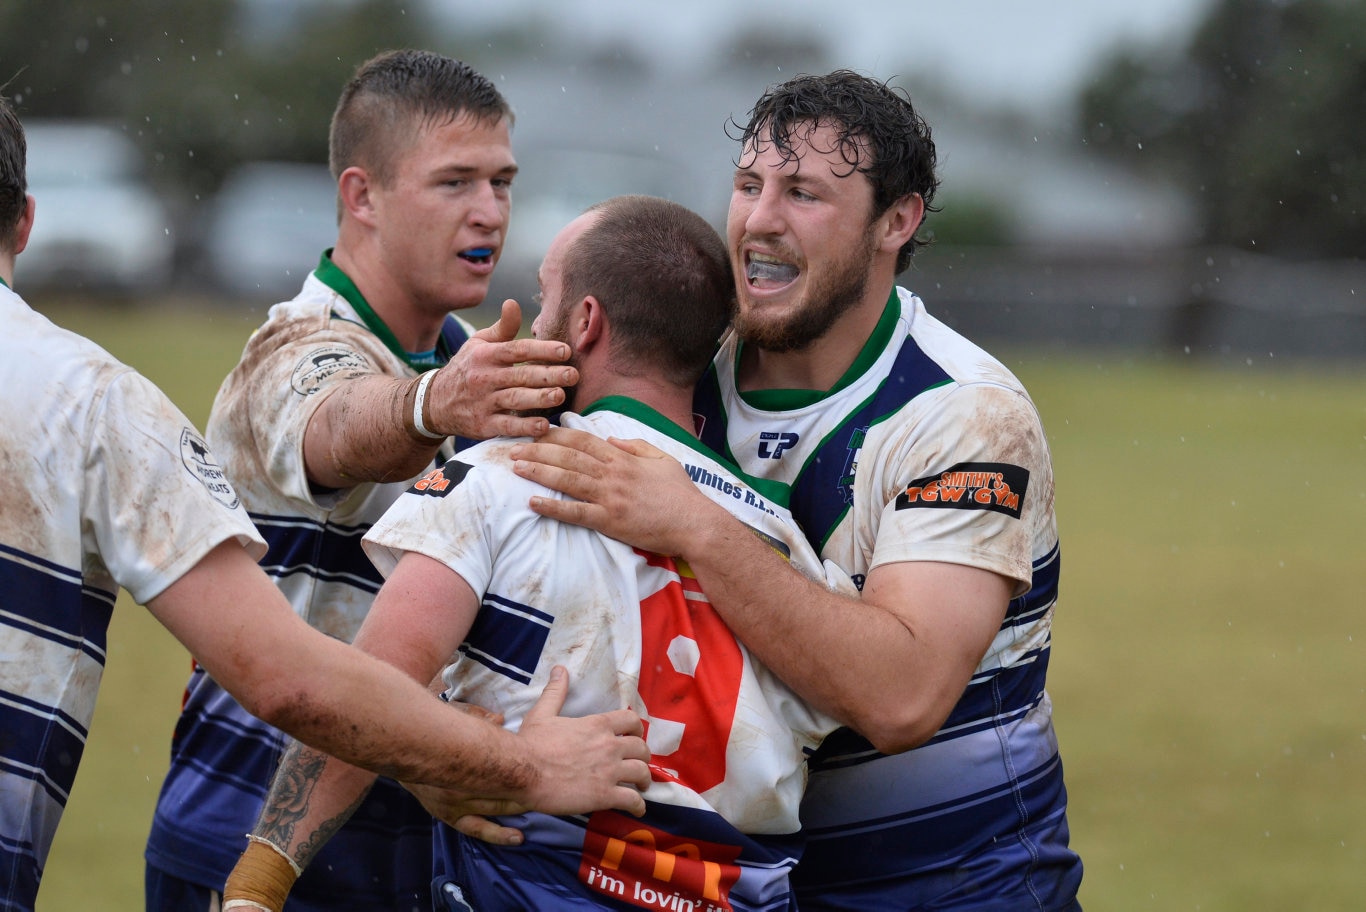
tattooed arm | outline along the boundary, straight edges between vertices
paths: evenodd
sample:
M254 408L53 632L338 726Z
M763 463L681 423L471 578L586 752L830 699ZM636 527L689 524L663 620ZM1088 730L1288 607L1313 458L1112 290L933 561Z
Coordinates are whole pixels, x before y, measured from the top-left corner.
M637 755L632 741L619 736L640 730L640 719L628 710L596 717L572 718L559 716L568 691L568 673L556 666L539 700L525 715L516 735L484 718L470 715L470 725L484 734L460 745L460 767L469 771L467 796L450 789L443 794L443 808L464 798L470 803L465 813L498 813L507 802L552 814L578 814L615 806L636 814L644 813L644 800L636 790L648 786L647 755ZM373 783L376 775L296 743L283 758L246 852L230 877L224 893L224 908L260 908L278 912L296 876L352 813ZM440 671L468 632L481 601L463 579L439 562L418 553L405 553L375 599L354 645L426 683ZM521 839L515 832L486 822L475 826L486 840L511 844ZM622 777L605 791L584 772L603 768L604 758ZM500 786L510 755L523 758L519 788ZM517 742L518 751L507 750L509 740ZM611 760L628 761L629 770Z
M284 755L254 831L256 835L283 849L301 869L307 866L322 847L353 814L373 785L376 778L374 774L342 762L294 741Z
M229 877L222 897L226 908L254 908L279 912L294 881L333 835L346 823L374 784L376 775L294 741L283 755L246 850ZM447 599L438 591L417 592L405 573L397 572L380 590L354 645L389 662L421 681L433 680L468 630L479 604L470 590L469 598ZM406 600L414 600L426 616L406 617L401 605ZM386 622L385 611L400 615L400 619ZM413 629L403 627L416 618Z

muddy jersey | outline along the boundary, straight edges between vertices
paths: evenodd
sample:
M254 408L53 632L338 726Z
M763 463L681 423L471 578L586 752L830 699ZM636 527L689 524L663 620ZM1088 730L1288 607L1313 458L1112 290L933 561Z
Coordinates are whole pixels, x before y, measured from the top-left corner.
M1060 569L1050 454L1036 409L1021 384L1001 363L930 315L918 297L898 288L860 356L830 392L779 390L737 393L735 375L740 343L730 335L699 388L696 405L703 439L750 474L791 485L791 510L822 557L847 571L859 586L873 567L904 561L937 561L978 567L1016 580L1014 596L998 633L943 728L923 746L896 756L884 756L847 728L830 736L815 759L802 813L808 851L794 877L803 909L1066 909L1076 894L1081 864L1068 847L1065 791L1045 680Z
M560 496L513 474L507 453L513 442L492 441L463 452L414 486L366 536L366 549L386 572L408 551L422 553L453 569L483 600L457 661L446 669L447 696L501 712L514 731L540 694L555 663L568 666L571 684L563 714L577 716L629 707L645 719L653 780L644 794L649 809L642 819L612 811L571 818L533 814L508 820L528 836L518 849L502 849L442 832L438 874L453 877L478 910L576 908L782 909L790 899L787 874L798 853L798 808L805 780L806 757L836 723L807 706L751 657L723 624L683 561L634 549L590 530L541 518L527 506L532 495ZM782 488L746 480L671 422L638 401L610 396L562 422L604 437L643 438L682 461L695 483L808 575L825 581L825 569L781 504Z
M344 381L372 373L401 378L417 375L383 323L378 321L347 277L326 256L294 300L274 306L247 344L239 363L220 386L206 432L269 549L261 564L300 615L314 627L345 642L352 640L382 581L361 549L361 536L411 482L362 484L341 491L317 490L307 481L302 442L309 419L328 394ZM248 713L198 666L194 667L173 739L171 763L158 803L146 852L148 864L181 879L220 890L245 845L273 776L287 736ZM430 817L398 784L382 778L348 825L324 847L291 894L292 907L425 908L430 884ZM446 357L467 338L469 327L450 318L439 351Z
M0 389L0 598L0 910L32 910L39 881L83 751L106 659L106 632L120 586L142 605L157 596L223 541L237 540L259 556L265 549L209 447L184 415L150 382L94 344L47 321L0 282Z

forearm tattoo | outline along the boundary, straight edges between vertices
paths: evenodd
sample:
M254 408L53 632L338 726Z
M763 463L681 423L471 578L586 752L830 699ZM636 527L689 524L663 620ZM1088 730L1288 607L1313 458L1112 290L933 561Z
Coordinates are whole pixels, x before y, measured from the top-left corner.
M309 813L314 790L328 764L338 762L327 754L312 749L298 742L293 742L283 755L254 832L288 851L295 838L296 828ZM291 853L300 867L306 867L321 848L345 823L370 791L368 785L347 808L335 816L325 821L310 833L302 834L298 846Z

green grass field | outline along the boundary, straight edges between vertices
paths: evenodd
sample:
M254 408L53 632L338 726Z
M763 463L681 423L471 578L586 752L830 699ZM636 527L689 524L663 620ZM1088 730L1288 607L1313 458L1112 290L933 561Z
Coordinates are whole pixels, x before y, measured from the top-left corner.
M1028 385L1044 416L1055 458L1064 565L1050 687L1068 775L1073 841L1088 865L1081 898L1088 911L1179 910L1222 912L1360 909L1366 890L1366 588L1361 571L1366 545L1366 368L1212 367L1106 355L1024 352L1005 358ZM183 649L142 610L124 598L112 624L108 668L88 749L45 876L38 910L141 910L143 846L190 660ZM186 310L54 310L56 321L81 330L151 377L202 427L214 390L262 313L197 307Z

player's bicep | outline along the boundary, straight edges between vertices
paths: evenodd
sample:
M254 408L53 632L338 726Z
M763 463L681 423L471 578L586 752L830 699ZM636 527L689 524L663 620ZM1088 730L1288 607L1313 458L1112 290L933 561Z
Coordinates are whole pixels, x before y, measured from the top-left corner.
M417 552L405 552L379 592L355 640L355 646L401 669L425 684L445 666L469 631L479 607L480 597L459 574L437 560Z
M869 571L862 593L863 600L889 611L927 648L921 653L931 657L938 673L924 676L926 681L944 681L945 715L956 701L1001 628L1015 581L998 573L964 564L929 561L907 561L880 565Z

